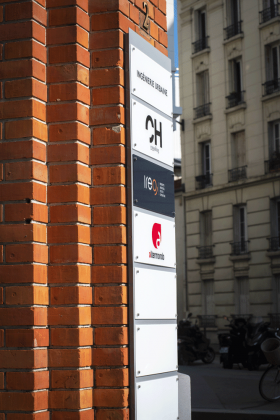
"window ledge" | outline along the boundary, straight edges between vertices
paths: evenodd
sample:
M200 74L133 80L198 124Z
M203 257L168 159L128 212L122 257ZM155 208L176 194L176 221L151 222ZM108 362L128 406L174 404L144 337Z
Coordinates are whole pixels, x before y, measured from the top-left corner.
M192 58L196 58L196 57L201 55L205 53L210 53L211 50L210 47L208 47L202 50L192 54L191 57Z
M212 120L213 117L212 114L210 114L199 118L193 119L192 123L195 124L209 120Z
M206 264L214 264L215 262L215 257L211 257L211 258L204 259L198 258L196 260L197 264L201 265Z
M264 102L268 100L272 99L276 97L279 97L280 95L280 91L276 91L278 92L275 92L271 94L266 95L261 98L261 101Z
M280 16L276 16L275 18L271 19L268 21L261 24L259 24L259 29L261 29L270 25L271 24L276 23L274 22L279 22L280 20Z
M223 41L223 45L225 45L231 42L244 37L244 33L242 32L230 38Z
M245 253L247 254L234 255L230 255L229 258L230 261L238 261L243 260L241 261L246 261L251 259L250 253Z
M267 251L266 255L271 258L278 257L280 256L280 250L276 250L278 251Z
M237 106L225 109L224 112L226 114L242 109L246 109L247 107L246 103L241 103L243 104L237 105Z

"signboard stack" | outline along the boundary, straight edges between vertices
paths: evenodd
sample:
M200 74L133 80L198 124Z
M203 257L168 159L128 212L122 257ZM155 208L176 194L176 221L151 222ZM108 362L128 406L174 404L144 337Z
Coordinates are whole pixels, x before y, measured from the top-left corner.
M130 347L131 375L130 379L132 412L137 420L178 420L177 325L175 229L173 151L172 136L172 85L170 60L131 30L127 42L127 125L128 196L128 219L129 283L130 336Z

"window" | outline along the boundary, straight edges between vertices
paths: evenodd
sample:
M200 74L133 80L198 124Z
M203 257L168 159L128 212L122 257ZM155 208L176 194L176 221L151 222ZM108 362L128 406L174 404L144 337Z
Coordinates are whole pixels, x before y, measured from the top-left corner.
M278 199L273 199L271 200L270 211L271 229L270 246L270 250L273 251L277 251L280 247L280 198L276 198Z
M279 171L280 169L280 122L279 120L269 124L268 128L269 144L269 161L266 162L266 173Z
M196 41L193 43L194 47L194 53L198 52L208 47L207 42L206 21L206 10L202 9L203 10L197 10L195 13L195 31Z
M249 296L249 279L246 277L241 277L236 279L236 314L242 315L246 315L249 314L250 307Z
M203 310L205 315L214 315L215 311L214 294L214 281L212 280L205 280L202 285L203 305Z
M247 224L246 206L234 206L233 211L233 217L234 241L232 245L232 251L233 255L238 255L243 254L248 252Z
M197 83L196 82L197 92L197 106L195 109L195 118L200 118L202 117L210 114L209 92L209 74L208 70L207 70L196 75L196 79Z
M232 168L234 169L229 170L229 182L233 182L240 179L244 179L247 177L246 168L246 150L245 135L245 131L240 131L232 135Z
M278 16L278 0L263 0L263 10L261 13L261 23L264 23Z
M203 143L202 146L202 172L206 177L210 177L211 173L211 154L210 143Z
M275 45L270 45L266 47L265 53L266 63L266 77L265 90L264 94L266 95L271 94L280 90L280 44L273 44Z
M229 77L230 85L229 87L230 91L230 95L226 98L228 98L228 108L236 106L244 102L243 92L242 73L242 63L241 58L237 59L231 60L229 62Z
M245 131L239 131L241 132L234 133L232 136L232 152L233 150L232 157L232 162L233 168L237 168L242 167L246 165L246 150L245 135Z
M202 175L197 176L196 178L197 186L196 184L196 189L202 189L212 185L211 163L211 153L210 142L205 142L207 143L201 143L201 171Z
M227 21L228 25L225 29L226 35L226 39L230 38L240 33L241 33L241 18L240 5L240 1L238 0L227 0Z
M200 243L201 247L212 247L212 211L207 211L205 212L201 212L200 215Z

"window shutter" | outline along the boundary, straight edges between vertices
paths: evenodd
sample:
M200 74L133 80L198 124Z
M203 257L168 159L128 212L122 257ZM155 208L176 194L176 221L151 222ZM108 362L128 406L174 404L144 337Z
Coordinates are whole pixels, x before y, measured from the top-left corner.
M245 131L242 131L235 134L235 139L236 155L236 159L237 167L241 167L246 165L246 150L245 135Z

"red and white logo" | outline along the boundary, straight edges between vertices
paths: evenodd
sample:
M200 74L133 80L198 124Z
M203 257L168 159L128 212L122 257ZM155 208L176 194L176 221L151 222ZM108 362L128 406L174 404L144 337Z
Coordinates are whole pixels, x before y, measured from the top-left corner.
M161 241L162 240L161 233L161 224L155 223L154 224L152 228L152 239L154 247L157 249L160 247Z

